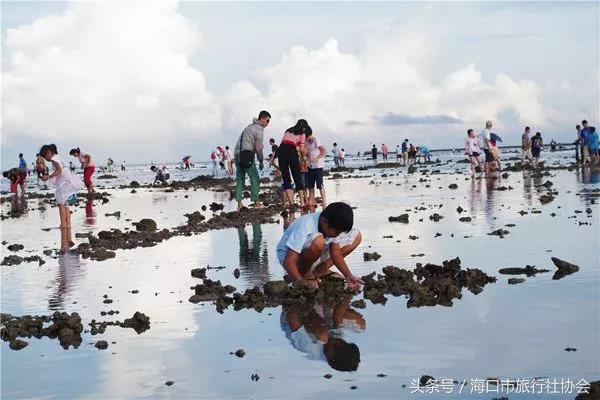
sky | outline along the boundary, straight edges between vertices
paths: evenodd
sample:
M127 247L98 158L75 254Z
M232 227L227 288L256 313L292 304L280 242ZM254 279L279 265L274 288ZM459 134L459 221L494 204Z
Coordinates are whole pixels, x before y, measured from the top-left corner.
M351 153L385 143L392 148L406 137L414 144L433 148L462 147L468 127L480 131L489 119L506 144L518 144L525 124L542 133L545 140L573 141L575 125L585 118L596 126L599 116L599 34L600 6L598 2L295 2L2 2L2 69L1 162L3 169L15 165L19 151L31 162L40 145L54 142L65 155L71 147L79 147L100 162L110 156L118 163L125 159L129 164L151 160L174 161L189 153L197 160L206 160L215 145L234 145L241 132L263 108L272 113L272 122L264 134L277 140L299 118L306 118L316 134L326 144L336 141Z

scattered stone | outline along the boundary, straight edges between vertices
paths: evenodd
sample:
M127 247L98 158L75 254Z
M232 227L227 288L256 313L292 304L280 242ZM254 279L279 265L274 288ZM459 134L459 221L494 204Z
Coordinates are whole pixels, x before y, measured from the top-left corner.
M105 217L113 216L119 218L121 217L121 212L119 211L117 211L113 213L105 213Z
M151 219L145 218L134 224L136 227L137 231L142 232L152 232L157 230L157 225L155 221Z
M545 194L541 196L540 196L539 200L542 204L546 204L551 202L554 200L554 196Z
M396 217L392 216L391 215L388 219L389 222L394 222L409 223L409 215L407 214L402 214Z
M570 352L574 352L578 350L576 348L568 347L564 349L565 351Z
M106 174L96 177L98 178L95 178L101 180L110 179L117 179L118 177L114 175Z
M240 275L240 271L239 268L236 268L233 273L233 274L235 278L235 279L239 279Z
M412 240L417 240L419 237L415 235L409 235L409 239Z
M524 274L528 277L534 276L539 273L549 272L549 270L543 269L538 269L534 266L528 265L524 268L515 267L503 268L499 270L499 274L510 275L519 275Z
M461 222L469 222L473 219L472 218L467 216L468 217L460 217L459 220Z
M432 214L434 215L429 216L429 219L435 222L437 222L444 218L440 215L436 213Z
M363 254L364 261L377 261L380 257L381 259L381 255L380 255L376 252L371 253L365 252Z
M458 206L456 210L459 214L463 212L464 210L462 207Z
M359 309L363 309L366 308L366 303L364 299L360 299L352 301L351 306Z
M24 246L21 244L12 244L7 246L7 249L10 251L16 252L24 249Z
M130 182L130 186L133 188L138 188L140 187L140 183L139 182L134 180Z
M388 375L381 373L380 373L375 376L382 378L380 377L385 377Z
M458 185L455 183L451 184L447 187L450 189L458 189Z
M100 350L104 350L108 348L108 344L107 341L103 340L100 340L95 343L95 347Z
M9 348L16 351L20 350L28 346L29 343L23 340L17 339L13 339L9 344Z
M499 238L504 238L504 236L509 234L509 231L500 228L500 229L495 230L489 233L487 234L489 235L493 235L501 237Z
M255 373L251 375L251 380L256 382L257 381L260 379L260 375L259 377L258 373Z
M167 386L172 386L174 383L174 381L166 381L165 384Z
M191 276L197 278L203 279L207 278L206 273L207 269L205 268L196 268L191 270Z
M245 352L243 349L239 349L234 352L234 353L237 357L242 358L244 357L246 353Z
M331 379L332 377L332 375L328 373L323 376L323 377L327 379Z
M578 266L562 260L555 257L551 257L551 259L555 265L558 269L553 276L552 280L558 280L562 278L575 272L580 271Z
M508 284L514 285L515 284L519 284L525 282L525 279L523 278L509 278L508 280Z

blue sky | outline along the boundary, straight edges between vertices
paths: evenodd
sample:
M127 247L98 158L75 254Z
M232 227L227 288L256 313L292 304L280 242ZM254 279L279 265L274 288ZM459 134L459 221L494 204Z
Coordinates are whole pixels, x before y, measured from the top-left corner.
M240 131L262 107L270 110L275 117L265 136L279 139L283 130L304 116L326 142L337 140L353 151L368 148L372 141L394 145L404 137L433 148L463 145L465 128L481 129L486 119L494 119L496 131L510 144L517 144L523 124L542 131L545 137L564 141L573 139L573 126L585 117L595 125L598 118L598 2L394 2L311 3L163 2L153 8L144 3L96 3L2 2L3 63L2 168L13 165L20 150L30 158L44 142L56 142L60 149L78 145L102 160L109 156L132 163L150 159L175 160L183 153L191 153L198 159L206 158L211 148L219 144L233 145Z

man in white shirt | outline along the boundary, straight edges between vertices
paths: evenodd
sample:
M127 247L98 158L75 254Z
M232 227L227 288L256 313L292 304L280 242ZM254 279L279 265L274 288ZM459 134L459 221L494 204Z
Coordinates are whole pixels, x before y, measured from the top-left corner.
M490 142L491 138L492 121L486 121L486 128L481 132L480 137L480 148L484 151L485 155L485 175L488 176L490 171L490 168L494 161L491 151L491 147L492 147Z

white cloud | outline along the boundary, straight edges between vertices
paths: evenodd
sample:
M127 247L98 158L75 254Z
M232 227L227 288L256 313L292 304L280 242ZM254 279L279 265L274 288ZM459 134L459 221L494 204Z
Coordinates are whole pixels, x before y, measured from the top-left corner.
M295 118L304 117L321 132L347 135L384 135L386 130L375 123L382 118L375 118L391 113L417 117L442 115L478 127L487 119L497 119L500 114L508 110L516 112L521 122L544 126L549 120L540 98L540 91L536 83L524 80L515 80L505 74L499 73L490 82L486 82L473 63L448 74L442 82L436 83L429 80L425 72L428 64L434 61L435 47L432 41L413 27L401 26L377 31L367 36L359 53L345 53L339 50L337 41L332 38L314 51L298 45L285 53L277 64L264 69L258 76L265 90L261 91L248 80L236 83L232 88L228 105L230 110L253 109L249 106L255 98L274 111L273 127L280 130L293 123ZM443 129L437 128L437 135L444 135Z
M148 3L124 2L71 3L62 15L40 18L32 23L7 30L5 48L7 57L3 74L3 141L12 142L19 134L51 140L70 140L83 146L95 146L144 143L144 149L164 149L166 141L177 136L203 137L221 128L220 110L213 95L207 91L203 74L189 64L190 57L198 47L201 37L196 27L178 13L176 2L161 1Z

